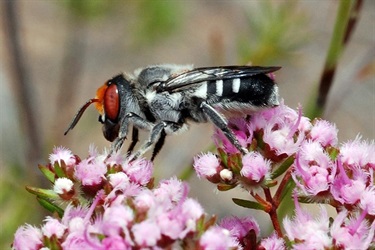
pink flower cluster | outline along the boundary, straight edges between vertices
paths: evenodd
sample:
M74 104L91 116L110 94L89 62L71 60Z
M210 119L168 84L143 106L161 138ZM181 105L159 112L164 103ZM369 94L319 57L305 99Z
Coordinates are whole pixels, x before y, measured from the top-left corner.
M297 195L295 195L294 201L296 209L296 215L292 221L288 217L284 218L283 223L287 238L294 243L293 245L294 249L368 249L374 246L375 240L374 235L375 227L374 214L369 214L366 215L357 213L350 214L348 210L345 209L341 210L331 223L326 207L320 206L320 213L318 218L314 219L312 215L307 211L303 210L298 202ZM364 219L365 215L371 218L369 221Z
M194 167L197 173L198 177L203 177L220 186L219 184L237 186L239 183L247 189L253 189L266 184L272 177L272 172L284 162L289 157L293 157L299 150L301 145L307 138L309 133L313 127L308 118L302 116L301 109L298 113L294 110L282 104L280 106L256 113L249 118L236 118L229 121L229 125L233 131L242 146L249 149L249 153L242 157L239 152L228 140L220 130L216 130L214 137L215 142L219 152L219 157L211 153L198 155L194 160Z
M327 121L317 119L312 122L306 117L302 116L301 108L296 111L282 104L275 108L256 113L250 117L230 119L229 124L242 146L248 149L249 153L243 156L236 149L218 129L215 134L214 140L218 149L218 155L210 153L198 155L194 160L194 167L199 178L204 178L217 185L218 189L222 191L228 190L239 185L249 192L255 201L237 200L237 204L245 207L263 210L273 216L272 211L276 211L291 180L297 185L295 191L296 215L295 220L285 219L283 224L287 238L296 249L321 249L334 247L356 249L364 249L375 245L374 231L375 227L375 189L374 185L375 155L375 142L361 141L360 137L338 146L337 127ZM323 207L319 220L314 220L312 216L300 209L297 196L300 202L328 204L335 208L338 214L333 224L329 223L328 215ZM270 191L273 187L277 188L273 197ZM280 176L284 176L282 180L275 179ZM261 191L265 193L265 197L261 196ZM278 230L279 236L282 230Z
M189 189L188 185L175 178L161 181L157 186L153 188L152 169L152 163L144 159L133 162L128 162L118 154L107 159L105 154L100 154L91 146L88 158L81 160L69 150L58 146L50 156L50 165L41 168L53 183L53 191L40 189L34 192L40 197L49 197L48 201L52 204L67 204L60 218L56 217L47 217L40 229L30 225L23 225L16 231L12 249L40 249L44 247L50 249L133 249L152 248L159 249L186 246L197 249L211 249L218 244L224 249L238 248L238 239L224 227L214 225L215 219L207 216L199 203L195 200L187 196ZM211 235L215 235L216 239L212 239Z
M215 184L221 192L239 186L249 194L249 199L232 199L236 204L247 208L261 210L269 214L274 230L268 238L262 238L259 225L252 216L241 218L233 216L222 219L220 223L215 224L215 217L208 216L197 201L188 197L189 185L174 177L155 184L152 177L153 163L144 159L130 161L119 153L109 157L106 153L100 154L94 147L90 147L89 156L82 160L67 149L59 147L54 149L47 166L40 166L41 171L53 185L53 189L27 188L32 193L37 195L43 206L53 212L56 217L47 217L40 228L29 225L21 226L15 234L13 249L174 249L275 249L362 249L375 248L375 142L362 141L360 137L338 146L337 129L332 123L322 120L311 121L302 115L301 107L296 111L282 104L278 107L259 112L249 117L231 119L229 125L242 145L250 152L242 156L218 129L215 133L214 140L218 149L218 154L208 153L194 157L194 168L199 178L204 178ZM296 216L279 218L278 207L289 198L290 205L294 202ZM300 207L302 203L319 204L320 212L316 217ZM336 216L330 218L326 209L328 205L336 209ZM291 192L294 187L293 199L286 194Z

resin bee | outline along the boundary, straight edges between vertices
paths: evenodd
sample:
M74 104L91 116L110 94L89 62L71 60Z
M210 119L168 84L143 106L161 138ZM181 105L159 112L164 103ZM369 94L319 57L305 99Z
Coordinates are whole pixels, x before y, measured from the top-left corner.
M132 151L138 141L138 129L149 131L149 137L133 156L133 160L142 155L154 145L152 161L163 146L166 135L173 134L186 130L188 121L200 123L211 121L241 153L245 154L248 150L242 147L231 130L228 126L225 114L232 114L236 115L249 114L262 108L273 107L279 104L278 88L270 74L281 67L237 66L207 67L199 68L183 65L156 65L136 70L134 75L120 74L107 81L97 90L96 97L85 103L79 110L66 131L65 135L75 126L88 106L93 103L100 114L99 120L103 125L103 133L105 138L112 143L110 154L121 148L132 125L132 140L128 152Z

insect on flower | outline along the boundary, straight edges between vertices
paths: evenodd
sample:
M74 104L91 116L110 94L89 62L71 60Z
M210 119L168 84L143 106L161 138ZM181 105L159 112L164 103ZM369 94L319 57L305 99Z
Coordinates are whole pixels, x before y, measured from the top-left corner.
M199 68L183 65L171 65L167 64L150 66L136 70L134 75L120 74L107 81L97 90L96 97L87 101L79 110L66 131L65 135L75 126L88 106L93 103L100 114L99 120L103 125L103 133L105 138L112 143L110 154L121 148L128 134L129 127L132 126L132 141L127 152L131 153L138 141L138 129L150 131L149 137L133 156L133 160L142 155L154 145L152 161L163 146L166 135L173 134L186 130L188 121L200 123L209 121L219 128L233 145L244 155L248 150L242 147L227 124L226 114L236 115L249 114L263 108L278 106L278 88L271 76L267 75L281 68L279 67L237 66L207 67Z

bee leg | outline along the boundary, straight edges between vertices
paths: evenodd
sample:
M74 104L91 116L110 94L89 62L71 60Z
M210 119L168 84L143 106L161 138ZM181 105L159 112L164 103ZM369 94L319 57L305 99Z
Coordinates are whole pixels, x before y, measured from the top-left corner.
M130 144L127 152L128 152L129 155L133 150L135 146L139 140L138 138L139 130L134 126L133 125L132 134L132 140L131 144Z
M211 106L205 102L202 102L200 106L202 110L214 125L218 127L224 134L233 145L244 155L249 152L246 148L242 147L232 131L228 127L227 122L223 115L222 115L216 110Z
M175 133L183 127L183 124L173 122L165 121L164 124L164 128L161 132L160 136L158 140L155 144L151 159L151 161L153 161L162 148L164 144L166 135Z
M157 142L159 144L159 148L164 142L165 137L165 133L164 129L166 125L164 122L159 122L161 123L157 123L151 130L149 138L140 148L132 157L132 160L134 160L141 156L150 149L152 145L153 145ZM164 136L164 140L163 138Z
M110 153L111 154L120 150L125 139L128 131L128 127L132 124L135 129L142 129L151 130L154 126L154 124L146 120L138 115L134 113L128 113L121 122L120 130L118 136L112 144L111 150ZM134 144L133 148L134 147L137 141L137 136L135 137L134 133L136 133L133 129L132 140L133 138L132 144Z
M166 134L164 130L162 130L160 136L158 140L155 144L155 146L152 154L151 161L153 161L158 153L159 153L164 144L165 140Z

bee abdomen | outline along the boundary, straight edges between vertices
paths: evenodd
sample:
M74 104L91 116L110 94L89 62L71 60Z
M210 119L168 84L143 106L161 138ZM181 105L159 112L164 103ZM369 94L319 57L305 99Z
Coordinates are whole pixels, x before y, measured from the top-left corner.
M246 104L247 103L254 106L273 106L278 105L278 89L276 83L270 78L264 74L261 74L253 76L244 78L236 78L219 80L207 81L207 101L212 104L220 102L237 102Z

